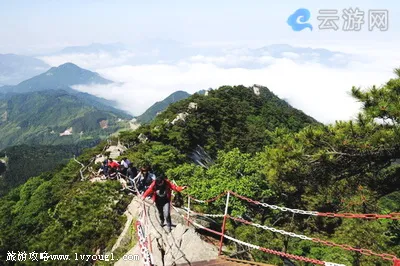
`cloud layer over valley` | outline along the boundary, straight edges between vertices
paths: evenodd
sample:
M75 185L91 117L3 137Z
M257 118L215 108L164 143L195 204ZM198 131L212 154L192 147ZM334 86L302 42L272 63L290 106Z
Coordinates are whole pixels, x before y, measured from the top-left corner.
M324 123L329 123L339 120L352 119L360 106L348 95L352 86L368 87L382 84L392 76L392 70L400 58L395 58L391 50L371 49L359 53L334 52L329 50L294 47L287 45L272 45L257 49L242 48L197 50L191 47L170 45L165 51L156 46L133 50L125 49L118 51L100 51L80 53L71 52L41 57L49 65L59 65L66 62L71 62L99 73L105 77L120 83L103 86L75 86L76 89L109 99L118 101L119 107L135 115L139 115L155 102L161 100L178 89L193 93L202 89L217 88L223 85L243 85L250 86L254 84L264 85L280 97L285 99L292 105Z

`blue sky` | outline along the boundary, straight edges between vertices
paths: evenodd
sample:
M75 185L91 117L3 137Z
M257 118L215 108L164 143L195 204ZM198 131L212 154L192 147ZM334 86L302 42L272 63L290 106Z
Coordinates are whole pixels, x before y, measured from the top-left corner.
M393 0L371 1L310 1L226 0L182 1L178 0L164 1L143 1L121 0L117 1L97 0L87 0L83 1L73 0L42 0L38 1L18 0L11 1L0 0L0 18L2 22L0 29L0 34L2 41L0 45L1 52L12 51L20 51L48 49L54 49L71 45L82 45L94 42L116 42L131 43L144 38L157 38L177 40L187 43L219 44L230 43L262 44L279 43L323 45L327 43L346 42L350 43L375 42L379 41L386 42L399 41L400 4ZM369 9L388 9L390 13L390 27L388 32L369 32L366 28L360 32L326 31L318 31L315 26L313 33L306 30L299 32L294 32L286 23L287 17L300 7L308 8L311 12L311 22L316 26L317 22L316 17L319 9L340 9L352 7L358 7L365 11Z
M335 1L323 1L217 0L189 1L173 0L169 1L99 0L8 0L0 0L0 53L16 53L36 56L52 66L70 62L99 73L107 78L117 81L119 85L101 86L76 86L77 89L116 101L121 108L137 116L155 102L163 99L176 90L184 90L192 93L202 89L215 88L224 85L244 85L263 84L297 108L325 123L354 118L360 106L348 95L352 85L367 88L373 85L381 85L393 76L392 69L399 66L400 58L399 48L400 40L400 2L391 0ZM387 9L389 13L389 31L368 31L367 20L360 32L319 30L317 17L319 9L338 9L341 16L344 8L358 8L366 13L371 9ZM85 46L93 43L123 43L128 49L114 52L105 51L54 53L68 46ZM289 16L300 8L308 8L311 13L310 22L315 30L293 31L286 22ZM165 40L180 42L191 48L186 49ZM251 50L274 44L290 44L271 47L260 50ZM135 43L151 39L141 44L141 49L133 48ZM303 50L310 46L313 50ZM329 51L314 49L323 48Z

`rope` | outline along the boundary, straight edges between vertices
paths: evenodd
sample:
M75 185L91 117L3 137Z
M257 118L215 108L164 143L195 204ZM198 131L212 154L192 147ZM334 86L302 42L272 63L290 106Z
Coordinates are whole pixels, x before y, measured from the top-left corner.
M95 161L95 157L91 159L87 165L86 166L80 162L76 159L75 154L73 160L82 166L80 170L78 171L80 171L81 181L87 180L86 179L83 174L84 172L89 166L91 164Z
M230 240L248 247L254 249L255 249L268 253L276 255L283 257L294 259L300 261L308 262L310 263L322 265L331 266L335 265L340 266L344 266L346 265L338 264L332 264L334 263L326 264L329 262L325 262L314 259L307 258L290 254L273 250L265 248L242 241L226 235L223 235L223 237ZM222 235L222 233L207 228L193 221L188 219L183 215L173 206L174 209L186 220L197 227L208 231L214 233L218 235Z
M395 261L396 263L399 259L394 255L385 253L381 254L375 252L368 249L356 248L349 246L351 245L338 244L331 242L294 233L250 222L243 219L234 217L227 215L227 218L246 224L276 233L315 242L323 245L341 248L344 250L357 252L369 256L377 256L384 260ZM278 206L260 202L230 191L230 193L238 198L260 206L282 211L314 216L329 217L354 218L371 219L391 219L396 220L400 219L400 213L392 213L387 215L375 214L362 214L340 213L324 213L313 211L308 211ZM228 193L226 192L207 200L199 200L189 195L190 199L199 203L208 203L216 200L226 194ZM208 217L225 217L221 214L210 214L200 213L189 210L189 214L193 214ZM322 265L338 265L333 263L326 263ZM247 243L247 246L251 247L251 244ZM189 220L184 217L186 221ZM265 248L258 248L261 250ZM203 226L201 228L205 229ZM262 251L268 250L266 249Z
M153 266L153 258L151 252L148 248L148 243L146 237L146 232L149 232L147 215L145 202L141 200L141 195L140 195L135 182L134 181L134 185L137 197L142 201L142 208L143 208L139 215L139 219L137 223L139 222L140 225L144 224L144 233L141 226L140 228L143 235L140 235L138 230L138 236L141 249L142 256L144 265L149 266ZM119 173L121 177L127 178L129 178L128 177L120 173Z
M251 199L234 192L229 192L233 195L241 199L251 203L276 210L287 212L291 212L297 214L301 214L313 216L330 217L350 218L373 219L385 219L400 220L400 213L391 213L386 215L378 214L363 214L341 213L325 213L314 211L308 211L297 209L293 209L285 207L281 207L276 205L272 205L254 200Z
M223 217L225 216L222 214L210 214L200 213L190 210L189 209L190 213L197 215L208 217L218 218ZM185 209L186 211L188 210L185 206L183 209Z
M249 225L266 230L276 233L282 234L283 235L287 235L291 237L299 238L305 240L312 240L312 238L308 237L308 236L296 234L291 232L289 232L282 230L277 229L263 225L258 224L250 222L240 218L233 217L228 215L227 218Z
M205 200L200 200L195 198L188 194L188 198L189 197L196 202L201 203L209 203L215 201L224 196L228 193L226 192L228 191L224 192L216 196L216 197Z
M382 259L392 261L396 259L397 259L397 257L391 254L385 254L387 253L382 254L376 253L370 250L366 249L360 249L352 247L348 245L337 244L329 241L325 241L317 238L313 238L303 235L296 234L291 232L289 232L258 224L247 221L243 219L230 216L226 216L229 218L233 220L259 228L284 235L287 235L291 237L299 238L304 240L313 241L313 242L322 244L328 246L338 247L345 250L358 252L364 255L371 256L376 256L381 258Z

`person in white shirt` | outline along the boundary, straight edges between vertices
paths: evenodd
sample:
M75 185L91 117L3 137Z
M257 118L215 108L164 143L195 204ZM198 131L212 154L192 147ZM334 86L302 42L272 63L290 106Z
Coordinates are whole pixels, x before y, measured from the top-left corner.
M127 171L129 167L130 162L131 163L125 156L121 161L121 173L126 176L127 175Z

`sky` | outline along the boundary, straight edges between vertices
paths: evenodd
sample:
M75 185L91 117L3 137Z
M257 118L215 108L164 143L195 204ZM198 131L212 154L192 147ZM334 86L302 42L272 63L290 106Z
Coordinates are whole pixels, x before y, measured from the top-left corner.
M355 116L359 107L348 95L352 86L368 87L382 84L393 76L392 69L399 65L400 23L400 3L392 0L370 1L298 1L236 0L172 1L92 0L81 1L47 0L34 1L18 0L10 1L0 0L0 18L2 22L0 29L0 53L15 53L35 56L54 66L67 62L72 62L101 74L106 77L124 84L103 87L95 86L76 86L77 89L118 101L121 108L137 116L153 103L177 90L185 90L192 93L201 89L214 88L224 85L245 85L260 84L266 86L279 96L286 99L294 106L325 123L349 119ZM338 31L318 29L318 12L322 9L336 9L340 17L347 8L357 8L365 13L365 21L360 31L343 31L344 19L340 18ZM65 47L89 45L93 43L121 43L127 48L116 52L102 51L67 53L57 53ZM389 26L387 31L369 31L367 15L369 9L386 9L389 13ZM288 17L300 8L307 8L311 14L309 21L313 26L313 30L294 31L287 23ZM250 50L274 44L286 44L296 48L291 50L278 55L269 49L261 53ZM323 48L329 50L330 56L321 51L305 52L300 47ZM172 41L180 44L172 48L166 48Z

